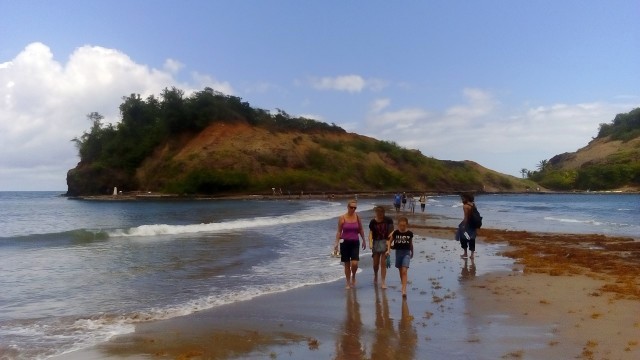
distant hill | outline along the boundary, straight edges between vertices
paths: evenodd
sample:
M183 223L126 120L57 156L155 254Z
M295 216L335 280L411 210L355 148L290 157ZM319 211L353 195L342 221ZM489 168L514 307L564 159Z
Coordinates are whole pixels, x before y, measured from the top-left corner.
M424 156L418 151L403 148L394 143L347 132L338 126L303 118L293 118L280 109L275 116L262 109L254 109L240 99L207 89L185 98L180 89L165 89L159 99L152 96L146 99L131 94L120 107L122 119L117 125L103 125L101 116L96 113L88 114L92 125L91 130L75 140L81 160L67 175L68 196L109 194L116 185L119 190L192 195L269 194L274 188L293 193L396 191L454 192L461 191L524 191L535 183L495 172L470 161L444 161Z
M529 178L550 189L559 190L640 190L640 108L637 108L628 113L618 114L610 124L601 124L598 135L586 146L574 152L559 154L546 161L541 161L538 171L529 174Z

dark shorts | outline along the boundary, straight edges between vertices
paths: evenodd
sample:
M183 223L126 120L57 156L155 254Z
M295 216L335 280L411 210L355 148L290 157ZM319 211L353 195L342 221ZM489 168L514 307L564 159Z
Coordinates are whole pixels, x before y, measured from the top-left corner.
M461 238L460 242L461 244L461 248L466 249L468 248L470 251L475 252L475 238L470 238L472 239L468 240L465 238Z
M354 260L359 262L359 252L360 244L359 240L345 240L340 244L341 262L346 263Z
M477 232L473 229L468 230L468 234L470 235L470 239L468 241L466 238L463 234L464 230L463 226L459 225L457 233L456 231L456 239L460 242L461 246L461 248L466 249L468 248L471 251L475 251L476 233Z

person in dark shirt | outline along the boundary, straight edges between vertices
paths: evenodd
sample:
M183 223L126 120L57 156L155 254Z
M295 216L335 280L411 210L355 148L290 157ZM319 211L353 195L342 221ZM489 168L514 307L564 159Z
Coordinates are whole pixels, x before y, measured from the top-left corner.
M469 219L471 218L474 205L474 196L469 193L463 193L461 196L461 200L463 204L463 220L459 225L456 234L457 241L458 239L464 252L461 256L462 259L467 258L468 254L467 249L471 252L469 258L474 259L475 245L477 230L470 223Z
M374 276L374 283L377 284L379 267L381 267L381 288L386 290L386 267L383 261L386 260L387 252L387 240L394 229L393 220L389 217L385 215L385 210L383 206L377 206L374 208L375 218L370 221L369 226L369 236L371 240L370 246L372 251Z
M410 260L413 256L413 233L408 228L409 223L407 217L400 217L398 221L398 229L392 232L388 241L389 245L387 249L390 249L392 243L395 250L395 265L399 270L402 288L402 296L406 298L407 294L406 290L407 286L408 270L410 264ZM387 252L389 255L389 250Z

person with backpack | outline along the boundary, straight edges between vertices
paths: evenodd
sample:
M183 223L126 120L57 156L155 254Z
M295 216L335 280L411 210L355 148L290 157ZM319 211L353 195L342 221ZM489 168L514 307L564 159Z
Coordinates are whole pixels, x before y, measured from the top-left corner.
M362 237L362 249L366 250L366 241L362 224L360 218L356 212L357 204L356 200L350 200L347 205L347 213L339 217L337 230L335 238L334 251L340 250L341 261L344 265L344 271L346 279L346 289L354 288L356 284L356 274L358 269L359 257L359 237Z
M477 233L477 229L481 226L482 217L480 217L474 202L474 196L469 193L460 194L463 205L463 213L464 217L462 221L459 225L456 234L456 239L459 241L464 252L461 256L461 258L468 258L467 248L471 253L469 257L473 259L475 250L475 242Z

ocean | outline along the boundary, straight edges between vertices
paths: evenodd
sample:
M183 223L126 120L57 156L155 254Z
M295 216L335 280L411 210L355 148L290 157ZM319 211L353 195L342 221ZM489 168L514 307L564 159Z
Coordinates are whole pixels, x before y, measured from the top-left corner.
M286 291L302 286L331 282L342 278L343 272L338 260L329 256L333 243L338 216L346 211L346 200L327 200L293 199L263 200L79 201L60 196L61 192L0 192L0 341L0 359L44 359L95 345L116 335L130 333L139 322L171 318L270 293ZM476 203L484 219L484 227L544 232L605 234L638 238L640 231L640 194L520 194L516 195L483 195L476 198ZM462 213L459 196L429 196L426 209L431 225L456 226ZM385 197L360 199L357 210L367 226L375 204L393 205L391 195Z

